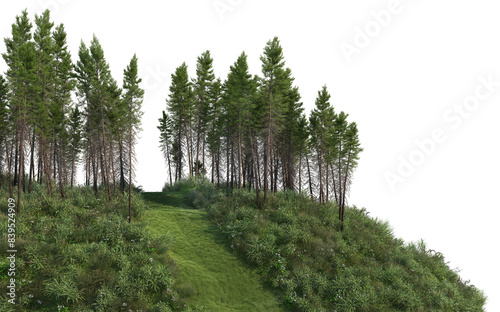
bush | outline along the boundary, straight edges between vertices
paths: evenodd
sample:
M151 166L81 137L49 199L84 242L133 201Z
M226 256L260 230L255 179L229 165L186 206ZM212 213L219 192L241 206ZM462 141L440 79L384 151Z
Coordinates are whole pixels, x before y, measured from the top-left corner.
M221 199L207 208L208 215L238 254L259 268L268 283L282 292L285 306L293 310L300 311L428 311L436 310L453 311L483 311L485 297L482 292L462 281L458 275L445 264L442 254L427 250L423 242L409 245L394 237L390 225L386 222L370 218L366 210L346 206L344 231L340 232L340 224L338 220L338 207L332 203L320 204L312 201L305 195L288 191L268 194L268 203L265 209L260 210L255 207L255 193L241 190ZM193 199L199 196L198 192L192 192Z
M166 299L167 289L173 288L174 282L173 272L178 270L166 254L172 238L166 237L154 238L146 229L146 224L142 219L146 204L139 193L134 192L132 198L133 223L128 223L128 194L118 194L109 202L106 193L101 188L97 194L89 187L65 188L66 197L62 199L59 194L48 195L43 187L35 184L31 192L24 195L20 214L16 216L17 252L16 256L17 286L16 311L57 311L63 308L73 311L104 311L145 310L171 311ZM7 204L8 193L1 189L0 194L0 225L2 238L0 248L8 250L6 235L7 231ZM5 276L5 265L3 261L0 265L0 286L6 289L8 280ZM0 311L11 311L5 293L0 295Z

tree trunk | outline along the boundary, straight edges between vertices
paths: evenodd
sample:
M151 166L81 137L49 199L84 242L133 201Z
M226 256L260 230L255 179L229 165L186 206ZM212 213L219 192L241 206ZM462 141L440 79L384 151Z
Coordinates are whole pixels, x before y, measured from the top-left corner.
M185 132L187 148L187 151L189 164L188 169L189 167L189 173L188 177L191 177L192 175L193 170L192 169L192 160L191 156L190 145L189 130L188 126L187 126L186 122L184 122Z
M31 191L32 181L33 178L34 180L34 152L35 136L35 132L33 128L33 133L31 143L31 150L30 161L29 176L28 193L32 192Z
M119 156L120 176L120 191L123 193L125 190L125 181L124 170L123 151L123 141L121 135L119 135L119 143L118 141L119 147Z
M251 145L252 155L254 167L258 167L257 166L257 163L254 149L253 138L251 131L250 133ZM258 209L261 209L260 203L259 192L259 184L257 183L255 183L256 194L257 206ZM255 168L254 172L257 172L256 168Z
M71 165L71 187L72 189L74 184L75 168L75 149L73 146L72 151L71 160L72 158Z
M238 126L238 188L241 189L242 185L242 159L241 140L241 122Z
M18 215L20 211L21 201L21 186L20 182L22 177L23 172L24 154L24 128L25 112L23 112L23 118L20 123L19 127L20 132L19 149L19 175L17 206L17 213ZM26 95L25 93L24 101L26 104L27 98L26 100Z
M309 185L311 200L313 199L312 181L310 167L308 157L306 153L306 161L308 173Z
M129 132L129 196L128 200L129 208L129 223L131 223L132 213L131 206L131 202L132 182L132 172L133 168L132 159L132 123L130 123ZM132 110L132 107L130 107L130 114Z
M301 193L302 183L301 177L302 159L302 152L300 153L299 162L299 193Z

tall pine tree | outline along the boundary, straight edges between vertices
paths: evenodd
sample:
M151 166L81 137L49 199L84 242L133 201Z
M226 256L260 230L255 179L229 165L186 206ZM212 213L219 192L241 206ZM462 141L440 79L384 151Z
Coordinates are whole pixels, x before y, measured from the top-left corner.
M259 111L263 118L262 125L263 123L264 151L264 205L267 201L267 194L268 190L273 188L273 167L275 155L273 155L277 137L282 128L285 108L285 102L286 92L290 89L293 78L291 77L290 70L286 68L281 45L277 37L269 41L264 49L264 54L260 57L262 64L262 76L260 87L261 105ZM271 183L268 182L271 178Z
M10 91L10 103L12 108L13 120L15 127L15 150L14 169L15 173L14 180L17 187L17 213L22 205L21 198L21 182L24 181L25 146L26 142L27 123L29 114L33 109L34 96L33 83L36 79L36 61L35 46L32 40L32 36L31 31L32 25L29 19L26 9L21 15L16 17L16 21L12 26L12 38L5 38L6 52L2 55L8 67L6 74Z
M135 54L131 60L130 63L124 71L123 86L124 91L125 91L123 99L126 104L128 109L127 112L126 117L128 128L128 134L127 141L128 139L129 167L129 224L132 218L131 205L132 181L134 169L133 165L134 145L137 133L139 129L141 117L142 117L141 105L144 97L144 90L141 89L139 85L142 81L138 76L138 60Z
M186 153L188 157L188 162L189 176L191 176L193 172L192 164L193 165L191 156L192 154L190 141L191 141L190 133L192 124L194 99L192 85L189 80L187 69L187 65L184 63L178 67L172 77L169 96L167 100L167 107L171 115L177 133L175 142L177 154L176 161L178 162L177 167L179 180L182 175L182 166L180 162L182 158L182 138L184 135L185 139Z

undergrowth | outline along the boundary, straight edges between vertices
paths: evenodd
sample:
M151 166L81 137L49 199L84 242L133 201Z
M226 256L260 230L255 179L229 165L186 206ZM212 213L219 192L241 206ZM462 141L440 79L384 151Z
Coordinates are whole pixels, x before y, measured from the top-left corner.
M296 311L482 311L486 300L483 293L467 281L463 281L455 270L450 269L441 253L429 250L423 241L408 244L394 237L390 225L386 222L369 217L366 210L353 207L346 208L344 231L340 232L340 224L338 220L338 209L334 203L320 204L310 200L306 195L289 191L269 194L266 209L258 210L255 204L255 192L236 190L228 196L214 196L215 186L205 182L200 184L193 192L193 202L204 195L207 212L232 249L247 261L258 267L265 281L282 292L287 308Z
M156 239L146 230L142 215L147 207L140 194L134 191L132 198L132 223L128 223L128 194L116 195L110 202L102 189L96 196L91 188L83 187L65 188L65 200L59 194L47 195L47 190L39 185L34 185L33 190L23 196L23 204L19 215L16 215L16 290L15 305L7 302L6 292L0 293L0 311L171 311L175 306L175 295L174 278L177 269L173 261L167 254L171 238L164 236ZM3 253L9 249L7 243L7 210L8 194L4 188L0 192L0 249ZM0 288L6 289L11 277L7 275L6 255L2 255L0 266Z

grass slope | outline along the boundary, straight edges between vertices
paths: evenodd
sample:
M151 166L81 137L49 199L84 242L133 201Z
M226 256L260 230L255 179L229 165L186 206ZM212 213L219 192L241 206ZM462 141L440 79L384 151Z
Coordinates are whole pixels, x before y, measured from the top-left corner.
M366 210L348 206L346 210L344 231L340 231L340 223L338 219L338 208L333 203L321 204L311 201L308 196L289 191L269 194L266 208L262 210L255 208L255 192L234 190L229 196L214 196L213 186L200 184L190 196L200 202L212 202L206 209L209 216L239 255L261 268L261 273L268 282L286 297L286 306L294 311L419 311L423 312L434 311L484 311L485 296L481 291L460 278L456 271L449 268L442 254L428 249L422 241L416 244L404 242L394 236L388 223L369 217Z
M226 311L281 311L278 299L267 289L263 288L260 275L256 271L240 261L224 243L223 239L217 235L218 230L208 219L205 211L195 209L188 204L186 191L182 192L144 193L144 197L148 202L150 209L147 213L150 231L155 235L161 236L167 233L174 236L174 242L170 250L170 254L176 261L180 269L176 287L177 291L181 297L178 301L180 309L185 304L189 306L202 305L209 311L221 312Z
M140 195L135 192L132 198L133 223L128 223L128 196L116 194L110 202L102 188L96 196L90 187L65 188L66 197L62 199L58 192L48 195L46 187L34 184L31 193L23 194L23 205L19 214L12 215L7 206L9 195L6 188L0 187L0 287L5 290L10 283L10 278L15 277L16 293L14 304L8 302L7 291L0 292L0 312L15 311L55 311L78 312L139 311L164 312L171 311L169 297L173 294L176 266L167 254L169 243L168 238L154 237L147 231L142 216L146 206ZM5 252L11 248L7 245L8 217L16 219L15 234L16 264L15 276L8 275L10 263L7 259Z

